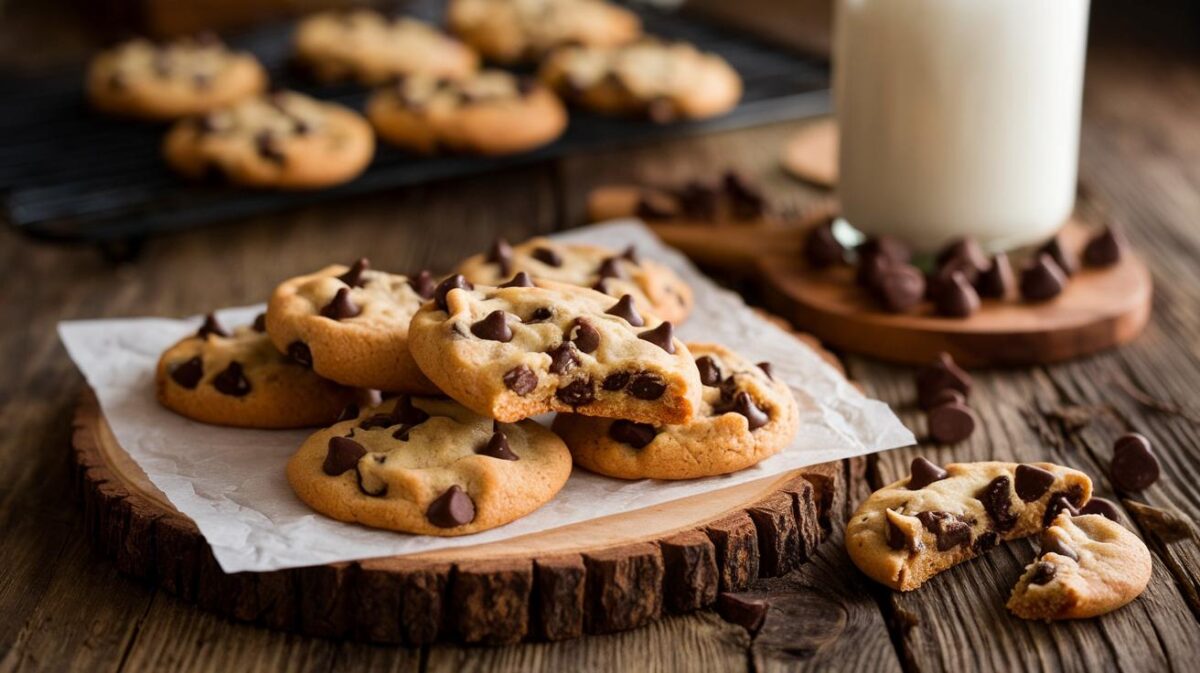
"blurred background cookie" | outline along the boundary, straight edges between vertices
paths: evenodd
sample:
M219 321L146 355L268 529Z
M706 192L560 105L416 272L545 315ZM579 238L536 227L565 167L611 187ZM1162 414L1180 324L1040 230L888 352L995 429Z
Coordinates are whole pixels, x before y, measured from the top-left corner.
M556 47L568 45L609 46L622 44L638 38L642 33L641 20L628 9L600 0L451 0L447 12L449 29L490 60L503 64L535 63Z

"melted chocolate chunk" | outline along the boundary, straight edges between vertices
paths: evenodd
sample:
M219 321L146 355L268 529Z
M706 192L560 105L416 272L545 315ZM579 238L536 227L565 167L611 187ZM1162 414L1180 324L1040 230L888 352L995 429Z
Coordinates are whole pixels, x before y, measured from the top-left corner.
M1114 225L1110 225L1101 232L1089 240L1083 251L1083 262L1090 267L1099 268L1111 266L1119 262L1124 253L1127 243L1120 229Z
M652 425L624 420L615 420L609 427L608 433L610 438L616 441L630 446L636 449L642 449L654 439L659 431Z
M532 312L529 318L524 321L527 324L544 322L551 319L553 316L553 310L548 307L539 307Z
M534 390L538 384L537 375L525 365L520 365L505 373L503 380L507 388L519 395L523 396Z
M1078 485L1071 487L1068 491L1056 492L1050 496L1045 514L1043 518L1043 527L1048 527L1061 512L1066 511L1073 516L1079 514L1078 504L1082 497L1082 491Z
M1049 254L1040 254L1034 263L1022 271L1020 281L1020 291L1023 298L1028 301L1045 301L1053 298L1060 294L1066 286L1067 276Z
M950 277L949 281L937 290L934 300L937 313L941 316L959 318L966 318L979 310L981 302L978 294L965 275L960 271L954 271Z
M647 341L661 348L669 354L674 354L676 350L674 343L674 333L672 324L669 322L663 322L658 327L638 334L639 338Z
M944 511L921 512L916 515L924 527L935 535L937 551L946 551L971 542L971 530L970 525L959 517Z
M1043 532L1040 542L1040 549L1039 556L1043 556L1049 553L1053 553L1078 561L1078 554L1058 535L1049 530Z
M1153 453L1148 438L1136 433L1128 433L1118 438L1114 444L1113 455L1110 468L1110 476L1114 484L1120 489L1126 491L1141 491L1157 481L1161 472L1159 461Z
M504 239L498 237L493 243L486 256L486 261L495 264L499 265L499 272L501 276L507 276L512 273L512 264L513 250L509 243Z
M203 362L201 357L197 355L185 361L174 366L170 373L171 378L179 385L187 389L195 389L203 377Z
M846 249L836 238L833 232L833 219L814 227L807 235L804 246L804 253L805 259L809 265L815 268L826 268L830 266L844 264L846 260Z
M220 392L226 395L237 397L243 397L251 391L251 385L244 373L242 365L238 362L232 361L227 367L213 378L213 386Z
M661 398L667 388L667 384L659 375L647 372L643 372L636 376L629 385L628 391L630 395L638 399L645 400L655 400Z
M269 131L262 131L255 136L255 147L259 156L274 163L282 165L286 162L286 156L284 152L280 141L278 137Z
M408 283L415 293L424 300L433 297L436 289L431 272L427 270L421 270L416 276L408 278Z
M495 310L488 314L485 318L472 324L470 328L471 333L481 339L506 343L511 341L514 334L508 325L505 312L501 310Z
M1014 487L1016 493L1023 502L1031 502L1039 499L1048 491L1055 481L1056 477L1052 472L1033 465L1021 464L1016 467Z
M568 341L565 341L546 352L551 358L551 363L549 367L550 372L557 375L563 375L570 371L580 363L574 344Z
M334 320L339 320L356 317L361 313L361 308L352 301L349 295L351 288L340 288L330 303L321 309L320 314L324 317Z
M935 482L948 478L949 475L947 471L923 457L919 456L913 459L910 468L910 477L907 486L908 490L920 490Z
M628 294L624 294L612 307L606 311L606 314L614 315L623 319L633 327L640 327L644 325L644 320L636 308L633 297Z
M363 272L370 267L368 258L363 257L354 262L348 270L336 278L350 287L361 287L365 284L363 278Z
M229 333L222 327L213 313L206 314L204 322L198 330L196 336L202 339L210 335L214 335L222 337L228 337Z
M1011 293L1016 285L1014 273L1008 256L1002 252L992 257L990 264L979 274L975 285L978 295L985 298L1004 299Z
M426 512L426 518L433 525L440 528L452 528L464 525L473 521L476 513L474 503L466 492L459 485L453 485L434 500L429 506Z
M1005 474L995 478L975 495L981 502L990 519L993 529L1002 533L1010 530L1017 524L1018 516L1011 509L1011 481Z
M924 546L919 539L914 536L910 537L905 531L894 525L890 518L887 518L887 542L890 548L897 550L901 550L905 549L911 553L919 552Z
M602 261L596 272L599 278L623 278L624 275L616 257L609 257Z
M955 444L966 440L975 430L977 422L974 412L965 405L953 403L933 407L928 413L927 423L930 436L934 441L943 444Z
M583 378L575 380L560 388L555 393L557 398L563 403L573 407L576 407L594 402L595 394L593 384L590 378Z
M1029 584L1038 585L1045 585L1054 579L1057 572L1057 568L1054 564L1047 562L1039 561L1034 565L1032 573L1029 580Z
M1079 510L1081 514L1087 515L1092 514L1097 514L1119 523L1120 517L1117 506L1112 502L1103 498L1093 497Z
M293 341L287 348L287 355L294 361L303 366L311 368L313 364L313 359L311 351L307 344L301 341Z
M766 412L759 408L751 397L748 392L742 391L735 395L731 410L746 417L749 429L754 430L763 426L769 422L770 418Z
M336 436L329 439L327 453L322 468L324 473L329 476L338 476L356 467L359 461L367 452L363 446L351 438Z
M533 287L534 283L530 277L526 272L522 271L514 275L512 279L507 282L500 285L501 288L524 287Z
M533 258L549 266L557 268L562 266L563 262L561 255L553 249L545 247L538 247L530 254Z
M1067 277L1073 276L1077 269L1077 265L1075 260L1067 253L1057 235L1041 247L1038 252L1041 254L1049 255Z
M926 283L924 275L914 265L886 264L877 271L871 281L875 295L880 304L886 311L894 313L904 313L919 305L925 295Z
M598 349L601 339L599 331L589 322L584 318L580 317L575 319L568 331L568 337L582 353L593 353Z
M441 282L435 289L433 294L437 308L448 312L447 296L450 291L455 289L470 290L474 289L473 284L468 281L460 274L454 274Z
M266 331L266 313L259 313L255 318L252 324L252 328L255 332L262 333Z
M476 453L501 460L506 460L513 461L520 459L510 448L506 435L501 431L495 430L492 436L486 444L476 450Z
M629 383L632 376L630 372L617 372L607 375L602 383L602 388L607 391L616 391L624 389Z
M999 540L998 535L994 532L989 531L980 534L972 545L973 551L977 554L981 554L997 546Z
M696 359L697 368L699 372L701 383L706 386L714 387L720 384L722 380L722 373L720 367L712 357L708 356L702 356Z

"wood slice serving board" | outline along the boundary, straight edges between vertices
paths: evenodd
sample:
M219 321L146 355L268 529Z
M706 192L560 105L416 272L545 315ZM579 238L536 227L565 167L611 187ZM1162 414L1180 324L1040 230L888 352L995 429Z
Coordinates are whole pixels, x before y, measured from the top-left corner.
M501 644L529 640L555 640L635 628L667 613L680 613L713 605L718 592L744 590L755 578L783 575L805 561L828 531L831 517L848 516L847 485L862 478L864 458L828 463L698 496L500 542L428 553L269 572L223 573L195 524L175 509L117 442L89 388L76 409L73 444L76 484L83 499L87 532L99 549L113 557L120 572L152 582L180 598L230 618L312 635L390 643L422 644L440 640Z

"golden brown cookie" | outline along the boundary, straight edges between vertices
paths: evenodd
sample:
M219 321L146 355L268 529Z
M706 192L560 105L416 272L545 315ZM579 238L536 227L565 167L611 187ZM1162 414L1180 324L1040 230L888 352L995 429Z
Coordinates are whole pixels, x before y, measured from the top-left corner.
M204 34L159 45L145 39L134 39L102 52L93 58L89 66L86 84L88 97L95 108L110 114L153 120L168 120L214 110L263 91L267 82L266 72L253 55L228 49L213 34Z
M434 153L440 150L489 155L502 155L527 151L551 142L562 134L567 124L566 110L559 99L542 84L498 70L486 70L459 80L450 80L418 75L403 78L395 84L376 91L368 101L367 115L381 138L392 144L415 152Z
M553 428L566 442L577 464L594 472L623 479L688 479L731 473L751 466L780 451L792 441L798 428L798 408L787 384L772 378L769 363L755 364L721 345L689 343L688 347L695 359L703 388L701 407L695 418L687 424L658 426L642 423L561 413L554 419Z
M656 423L679 423L689 421L700 408L700 385L695 365L686 345L674 337L672 325L648 314L641 316L630 310L630 300L618 300L588 289L550 282L535 288L524 273L506 287L474 287L459 274L440 283L433 299L414 316L409 329L409 344L415 359L427 376L450 396L474 411L507 423L554 410Z
M278 286L270 299L266 316L266 328L275 346L298 362L311 367L322 376L344 384L358 387L416 394L439 394L438 390L418 368L409 350L409 321L433 291L434 281L426 271L411 278L370 269L367 260L361 259L352 266L332 265L314 273L289 279Z
M176 343L161 355L156 372L156 396L163 406L191 419L218 425L268 429L305 427L332 423L347 406L366 399L360 392L323 379L279 353L262 330L262 321L226 332L211 314L197 333Z
M637 15L625 8L600 0L452 0L447 11L447 20L450 29L490 60L505 64L536 63L554 48L566 45L611 46L629 42L641 36L641 23Z
M163 148L165 159L179 173L194 180L209 177L215 172L235 183L247 186L293 189L313 189L331 186L352 180L366 168L374 155L374 135L368 123L358 113L337 104L322 102L294 92L279 92L244 100L226 108L177 122L166 135Z
M572 467L569 453L558 436L532 421L501 425L446 399L400 397L309 436L287 465L288 481L301 500L320 513L339 520L408 533L442 536L466 535L497 527L526 515L552 499L568 479Z

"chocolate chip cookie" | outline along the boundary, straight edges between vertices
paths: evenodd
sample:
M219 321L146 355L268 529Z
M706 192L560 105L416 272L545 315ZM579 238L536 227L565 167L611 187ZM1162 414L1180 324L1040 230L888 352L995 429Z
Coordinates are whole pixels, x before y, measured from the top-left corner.
M504 64L536 63L554 48L566 45L611 46L627 43L641 36L641 23L636 14L622 7L599 0L452 0L446 13L449 29L490 60Z
M175 412L194 420L217 425L256 428L295 428L326 424L334 421L346 406L362 399L359 392L323 379L278 352L262 329L262 321L227 332L211 314L197 333L181 340L165 351L159 359L156 372L156 394L160 403Z
M267 82L266 72L253 55L228 49L214 34L204 34L157 44L145 39L134 39L102 52L92 59L87 75L86 88L90 103L97 109L110 114L153 120L167 120L210 111L263 91Z
M411 277L372 270L365 258L349 266L333 265L311 274L289 279L276 288L268 304L266 328L275 346L282 352L326 378L351 386L416 394L438 394L438 390L419 369L409 350L409 322L424 301L433 295L435 281L426 271Z
M731 473L753 465L783 449L795 436L798 426L798 408L787 384L772 378L769 362L755 364L719 344L688 344L704 387L700 409L692 422L678 425L659 425L559 413L552 427L566 442L577 464L597 473L624 479L687 479Z
M580 414L662 424L687 422L699 411L701 386L695 364L686 346L674 336L672 325L648 314L638 315L631 298L616 299L586 288L547 282L535 287L524 273L500 287L475 287L459 274L446 279L434 292L434 301L426 304L414 317L409 328L409 344L416 361L431 380L454 399L475 411L507 423L550 411L572 411Z
M429 154L440 150L489 155L502 155L527 151L548 143L560 136L567 125L567 114L560 100L542 84L498 70L486 70L458 80L441 79L426 75L409 76L375 92L367 103L367 115L381 138L404 149Z
M532 421L501 425L446 399L399 397L318 432L307 439L287 464L287 477L294 491L308 506L334 519L413 534L453 536L475 533L502 525L529 513L551 500L566 482L571 470L570 454L558 436Z
M677 324L683 322L691 311L694 299L690 288L670 269L651 260L642 259L633 248L617 251L601 246L559 243L543 238L535 238L513 247L501 239L497 240L488 252L470 257L459 265L458 270L469 282L485 285L498 285L511 279L517 273L524 272L537 281L544 280L588 287L616 298L631 295L637 310L653 312L663 319Z
M846 526L846 547L852 560L869 577L898 591L910 591L940 572L983 553L1004 541L1029 536L1048 526L1061 511L1082 505L1091 498L1091 480L1082 472L1049 463L1024 464L993 462L950 464L943 469L920 457L913 461L911 476L876 491L863 503Z
M340 105L322 102L294 92L278 92L243 100L229 107L177 122L166 135L163 148L165 159L176 171L190 178L222 177L244 186L303 189L327 187L349 181L361 173L371 161L374 151L374 135L368 123L356 112Z
M687 43L644 40L631 44L614 47L564 47L549 55L540 68L540 77L566 100L597 113L624 116L643 116L660 123L720 116L736 106L742 95L742 82L736 71L722 58L714 54L702 52Z
M319 79L327 81L353 79L368 86L382 84L398 76L421 74L453 79L467 76L478 68L479 60L474 51L430 25L409 17L388 17L367 8L346 12L323 12L307 17L298 25L293 42L295 60Z

